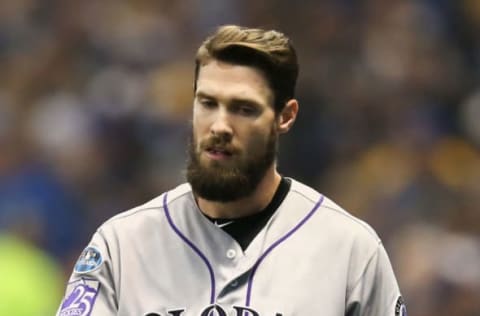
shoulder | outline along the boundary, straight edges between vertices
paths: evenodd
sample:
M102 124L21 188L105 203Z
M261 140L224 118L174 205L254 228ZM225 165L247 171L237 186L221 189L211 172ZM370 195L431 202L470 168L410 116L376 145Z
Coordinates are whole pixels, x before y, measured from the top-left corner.
M350 231L353 236L357 237L362 237L370 240L375 243L379 243L380 239L376 232L368 223L361 219L353 215L348 211L344 209L327 197L325 197L321 207L323 212L325 213L325 216L331 218L331 220L338 224L338 226L341 230Z
M361 242L371 244L375 249L381 241L374 229L367 223L344 209L329 198L310 187L291 178L292 183L291 190L291 194L294 195L294 199L298 202L302 199L309 202L312 206L318 203L318 208L314 217L313 216L314 223L317 229L321 229L326 232L331 236L341 236L343 240L348 239L356 243Z
M327 197L307 186L296 181L292 181L291 193L298 196L294 197L296 201L307 200L313 205L318 200L320 204L308 223L305 236L313 243L317 246L322 255L328 254L338 262L344 262L351 278L349 287L352 287L372 261L384 249L381 240L373 228L366 222L356 217ZM291 205L296 208L296 203Z
M189 184L184 183L169 191L164 192L151 200L141 205L120 213L105 221L98 229L98 231L121 230L125 229L126 230L134 228L140 228L137 226L147 225L162 222L164 221L165 214L164 212L165 208L169 208L173 204L180 202L183 200L188 200L191 195L191 189Z

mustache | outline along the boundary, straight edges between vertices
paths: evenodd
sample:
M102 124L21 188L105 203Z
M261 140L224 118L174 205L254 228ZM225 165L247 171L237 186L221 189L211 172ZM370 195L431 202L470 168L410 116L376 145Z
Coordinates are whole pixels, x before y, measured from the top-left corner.
M213 149L222 150L228 152L232 154L235 154L239 152L239 149L238 149L232 145L230 140L224 137L214 135L204 140L200 143L200 149L202 150L206 150Z

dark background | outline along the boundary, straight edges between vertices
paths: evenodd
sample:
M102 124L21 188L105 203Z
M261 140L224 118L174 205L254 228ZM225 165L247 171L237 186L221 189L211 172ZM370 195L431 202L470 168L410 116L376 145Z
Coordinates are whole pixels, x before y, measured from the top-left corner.
M242 0L130 1L108 0L0 0L0 263L0 274L11 276L0 283L0 315L38 315L41 308L53 312L60 301L64 285L76 259L96 228L110 216L143 203L184 181L184 165L192 102L193 59L200 42L219 25L233 23L281 30L293 39L301 66L297 95L301 105L298 120L289 134L281 138L279 169L283 174L306 182L373 226L385 243L411 315L479 316L480 306L480 151L480 0L389 0L269 1ZM45 299L33 294L43 292Z

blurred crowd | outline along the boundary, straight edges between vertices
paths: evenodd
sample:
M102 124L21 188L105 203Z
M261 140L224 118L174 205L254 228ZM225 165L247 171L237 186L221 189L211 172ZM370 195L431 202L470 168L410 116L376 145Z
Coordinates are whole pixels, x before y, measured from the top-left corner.
M51 315L60 301L65 283L76 259L98 225L115 214L142 203L184 181L184 166L190 127L194 54L202 39L220 24L237 24L279 29L291 37L296 47L301 67L297 93L300 104L299 118L293 130L280 141L279 168L282 173L310 184L374 227L386 245L411 315L472 316L480 312L480 67L480 0L300 0L295 2L284 0L190 0L178 1L156 0L0 0L0 275L11 277L0 284L0 315ZM39 292L50 293L44 298L33 293Z

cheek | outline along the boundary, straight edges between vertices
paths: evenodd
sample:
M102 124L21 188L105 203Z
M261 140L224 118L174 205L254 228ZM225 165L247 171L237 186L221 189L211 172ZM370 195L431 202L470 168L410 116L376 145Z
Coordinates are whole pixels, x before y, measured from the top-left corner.
M191 142L191 148L196 152L198 152L200 147L200 145L202 138L201 134L198 130L195 125L192 127Z
M257 155L264 152L270 135L270 130L264 130L260 131L255 131L251 132L247 146L247 149L250 155Z
M212 115L208 111L202 110L199 106L195 105L194 105L193 109L193 113L192 120L193 128L197 133L201 133L208 129L209 123L210 125L212 119Z
M199 141L207 135L209 130L208 127L208 123L207 125L206 120L194 116L193 120L192 121L192 131L194 139L195 140Z

